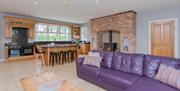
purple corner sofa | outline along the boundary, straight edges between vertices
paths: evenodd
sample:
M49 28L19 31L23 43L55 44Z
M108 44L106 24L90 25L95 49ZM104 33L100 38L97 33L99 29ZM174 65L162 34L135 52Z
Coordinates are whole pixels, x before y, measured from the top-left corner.
M109 91L179 91L179 90L175 88L162 83L163 82L158 81L153 78L156 75L159 68L160 64L162 64L173 67L176 69L180 70L180 59L171 58L165 57L161 57L149 55L137 54L131 54L115 52L102 52L104 51L100 52L101 58L102 56L101 68L98 68L93 66L87 65L82 65L84 58L80 58L76 61L76 65L77 73L78 77L101 87Z

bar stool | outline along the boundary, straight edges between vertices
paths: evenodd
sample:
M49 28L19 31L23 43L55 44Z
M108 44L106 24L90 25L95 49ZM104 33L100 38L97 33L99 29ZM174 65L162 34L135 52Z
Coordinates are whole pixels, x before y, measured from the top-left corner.
M38 61L40 56L41 60L41 61L44 66L45 66L44 56L43 52L44 53L42 50L42 47L38 45L35 45L35 55L36 61Z
M58 61L58 57L59 59L58 55L59 53L55 50L54 50L50 52L50 63L53 67L56 62L57 65Z
M60 54L60 59L62 60L59 60L63 63L62 64L67 63L68 59L69 61L68 57L69 55L68 51L64 50L59 52Z
M76 57L75 58L76 52L76 50L69 50L69 54L70 56L69 57L71 62L73 62Z
M64 50L66 51L63 51L63 59L66 64L68 60L68 55L69 57L68 52L69 51Z
M64 64L63 57L63 51L60 51L58 54L59 58L59 62L60 66L62 64Z

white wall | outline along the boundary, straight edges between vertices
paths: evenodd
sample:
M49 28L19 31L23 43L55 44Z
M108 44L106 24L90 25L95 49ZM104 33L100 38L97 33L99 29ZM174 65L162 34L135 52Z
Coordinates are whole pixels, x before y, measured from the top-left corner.
M90 22L85 23L81 24L81 34L80 35L84 34L85 31L85 35L87 40L86 41L90 42L91 40L91 29ZM84 41L82 38L81 36L81 40Z
M4 52L3 54L4 50L3 52L4 49L3 47L4 45L3 41L4 42L3 38L4 36L3 25L4 25L3 22L3 15L0 11L0 61L1 63L4 59Z
M179 1L178 14L179 18L178 25L178 35L179 33L180 34L180 4L180 0ZM180 35L179 36L178 41L179 41L178 48L178 58L180 58Z
M137 50L136 52L140 53L144 53L149 54L149 32L148 34L149 28L149 21L156 20L166 19L177 18L178 20L178 34L180 34L180 12L179 14L180 10L180 3L178 4L177 5L177 6L170 7L162 9L158 9L149 11L138 11L137 14L137 37L136 35L137 39ZM175 43L178 44L179 44L176 51L178 52L177 57L180 58L180 51L177 50L180 50L180 46L179 48L180 42L180 35L178 35L178 42Z

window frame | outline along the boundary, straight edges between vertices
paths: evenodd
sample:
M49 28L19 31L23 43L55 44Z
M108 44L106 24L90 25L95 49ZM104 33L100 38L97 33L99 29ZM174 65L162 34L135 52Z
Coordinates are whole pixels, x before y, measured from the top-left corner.
M36 29L35 34L35 41L39 42L44 41L71 41L72 39L72 31L70 27L68 26L61 25L51 24L41 23L37 23L35 26L35 31ZM40 34L44 34L42 33L47 34L47 39L46 40L40 39L39 40L38 33ZM50 39L50 35L53 34L54 34L58 36L59 37L55 40ZM41 29L37 26L42 25L46 26L46 28L44 28L44 31L40 31L37 29ZM54 32L52 31L54 30L49 28L53 26L56 26L55 30L56 28L56 32ZM64 35L68 38L66 39L60 39L63 37L60 35ZM68 31L66 32L61 32L62 30L63 27L65 31Z

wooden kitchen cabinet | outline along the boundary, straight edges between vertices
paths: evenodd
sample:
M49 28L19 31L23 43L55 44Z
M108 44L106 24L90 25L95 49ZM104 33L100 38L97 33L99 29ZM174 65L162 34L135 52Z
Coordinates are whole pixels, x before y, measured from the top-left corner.
M5 47L5 53L4 54L5 58L5 62L8 62L8 47Z
M29 30L29 37L30 39L34 39L35 37L35 31L33 30Z
M72 38L75 39L80 39L80 27L78 26L73 26L72 29Z
M10 27L6 27L5 32L5 37L8 38L12 38L12 28Z
M88 53L90 50L90 44L86 44L82 43L84 44L80 44L80 53L83 54L88 54Z
M29 38L34 39L35 31L35 21L33 19L23 18L19 18L8 16L3 17L5 18L5 31L4 29L5 33L5 37L8 38L12 38L12 33L13 27L26 28L27 28L29 34Z

